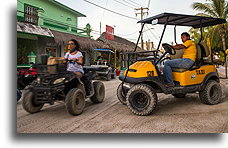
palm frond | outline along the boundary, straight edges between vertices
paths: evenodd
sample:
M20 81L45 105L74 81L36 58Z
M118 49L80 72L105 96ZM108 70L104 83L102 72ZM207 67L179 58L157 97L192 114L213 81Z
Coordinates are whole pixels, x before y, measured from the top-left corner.
M225 13L227 9L227 1L225 0L212 0L212 4L211 5L213 8L214 12L216 12L216 14L217 14L219 18L226 18L227 13L226 15Z
M196 16L202 16L207 17L211 17L211 15L203 13L197 13Z
M228 1L226 2L225 3L225 9L224 7L225 11L224 9L224 14L223 18L228 19Z
M192 7L193 5L193 9L197 10L202 11L207 14L213 17L218 17L218 16L213 10L213 6L212 8L211 4L207 3L203 4L203 3L202 3L197 2L193 3Z

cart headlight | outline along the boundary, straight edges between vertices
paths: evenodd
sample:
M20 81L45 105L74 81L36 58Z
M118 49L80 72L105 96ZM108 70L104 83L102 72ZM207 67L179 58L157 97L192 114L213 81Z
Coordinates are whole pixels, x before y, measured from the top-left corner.
M66 79L64 78L58 78L60 79L56 79L53 83L53 84L57 84L62 82Z

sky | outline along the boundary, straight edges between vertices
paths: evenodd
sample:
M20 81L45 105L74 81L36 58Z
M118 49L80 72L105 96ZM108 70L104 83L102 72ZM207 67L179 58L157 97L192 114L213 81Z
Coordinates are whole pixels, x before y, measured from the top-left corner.
M99 36L100 28L100 21L102 25L101 30L105 33L105 25L114 26L114 34L118 36L122 37L136 43L138 37L141 24L137 24L138 20L124 17L113 13L95 6L83 0L76 0L78 1L70 0L57 0L57 1L86 15L86 17L81 17L78 22L78 26L84 28L87 23L89 23L93 30L92 35L96 40ZM136 18L136 13L137 11L133 8L148 7L149 1L150 1L148 15L144 15L144 18L150 17L164 12L174 13L195 15L199 12L192 9L192 4L195 2L201 2L203 3L207 1L205 0L87 0L103 7L111 10L131 17L140 19L139 14ZM156 47L157 46L163 27L162 25L148 25L145 28L143 37L145 42L149 40L154 42ZM162 41L164 43L169 43L174 42L173 26L168 26ZM177 27L177 42L181 44L180 34L183 32L188 32L190 28L188 27Z
M15 79L16 67L16 34L16 19L15 19L17 4L15 0L8 0L6 1L1 1L0 9L1 11L0 15L2 20L4 20L0 25L2 52L3 53L0 59L2 72L0 73L1 89L0 118L1 116L0 129L0 135L1 139L0 146L2 148L61 148L65 147L70 148L80 147L87 148L95 147L104 148L114 148L129 147L133 148L146 147L153 147L166 148L170 147L181 148L194 148L192 147L201 148L223 148L227 147L228 134L176 134L174 135L168 134L132 135L115 134L109 135L68 135L54 135L24 134L20 135L16 133L16 105L15 98L16 94L11 92L16 90L15 85L16 77ZM84 27L86 23L90 23L94 29L99 30L99 23L102 17L103 11L81 0L58 0L74 9L87 15L87 17L80 19L79 25ZM191 9L192 0L168 0L160 2L162 0L151 0L149 15L151 16L165 11L170 12L192 14L198 13ZM140 25L137 25L135 20L127 19L105 12L102 20L103 24L115 25L116 33L123 34L130 34L139 29ZM113 0L109 0L107 6L108 8L134 17L134 10L117 3ZM106 0L90 0L101 5L106 5ZM138 0L137 3L141 3L147 6L147 1L140 1ZM127 37L132 38L137 38L136 34ZM159 32L159 29L152 30Z

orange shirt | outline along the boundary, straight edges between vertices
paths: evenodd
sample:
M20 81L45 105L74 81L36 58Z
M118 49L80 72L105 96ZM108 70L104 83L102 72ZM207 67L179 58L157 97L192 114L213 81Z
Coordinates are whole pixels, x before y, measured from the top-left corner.
M187 58L192 60L195 61L196 59L196 53L197 51L195 43L191 40L188 40L182 44L186 47L184 50L183 58Z

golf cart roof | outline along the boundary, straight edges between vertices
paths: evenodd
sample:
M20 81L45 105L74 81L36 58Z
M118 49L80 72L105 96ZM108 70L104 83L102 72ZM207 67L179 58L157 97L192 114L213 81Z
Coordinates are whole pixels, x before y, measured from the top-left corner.
M95 51L102 52L107 52L114 53L112 50L108 49L104 49L98 48L100 49L94 49Z
M178 14L168 13L163 13L158 15L142 20L141 20L137 23L141 23L152 24L152 20L153 21L157 19L158 20L157 24L166 24L167 21L167 25L185 26L187 26L195 28L200 28L202 22L202 27L206 27L215 25L220 24L226 23L226 21L225 19L221 19L217 18L207 17L191 15Z

